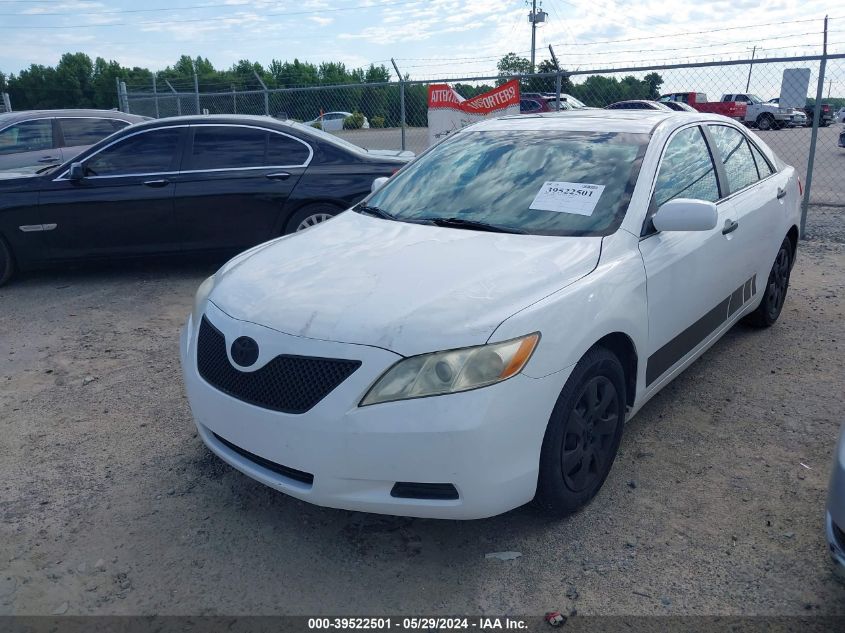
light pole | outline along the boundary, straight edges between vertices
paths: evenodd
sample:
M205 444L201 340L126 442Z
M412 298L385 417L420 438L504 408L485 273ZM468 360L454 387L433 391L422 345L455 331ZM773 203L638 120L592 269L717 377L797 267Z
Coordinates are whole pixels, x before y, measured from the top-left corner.
M753 62L755 57L756 49L756 44L752 49L751 64L750 62L749 69L746 88L746 94L750 89L750 85L751 75L753 67Z
M538 12L537 5L537 0L532 0L532 9L528 16L531 27L531 47L530 72L533 73L535 69L536 28L538 23L545 23L548 14L542 10L542 6Z

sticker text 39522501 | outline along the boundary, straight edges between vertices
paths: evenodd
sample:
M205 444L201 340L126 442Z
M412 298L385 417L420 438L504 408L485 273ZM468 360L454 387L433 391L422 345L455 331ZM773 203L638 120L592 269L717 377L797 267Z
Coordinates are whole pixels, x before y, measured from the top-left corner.
M591 216L606 186L593 184L553 181L546 181L535 197L529 208L535 210L540 210Z

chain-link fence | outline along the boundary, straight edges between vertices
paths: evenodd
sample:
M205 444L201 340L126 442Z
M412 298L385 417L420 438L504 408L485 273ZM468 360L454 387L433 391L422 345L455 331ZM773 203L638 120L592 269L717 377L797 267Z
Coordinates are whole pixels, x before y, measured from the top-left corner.
M838 110L845 112L845 54L655 66L585 70L517 76L521 90L521 111L528 112L580 108L626 107L619 102L667 99L701 110L738 118L760 135L785 162L795 166L807 186L813 178L810 201L815 204L845 204L845 185L839 173L845 153L839 146ZM359 145L373 149L407 149L419 153L428 146L428 87L436 83L448 83L465 99L480 94L513 77L493 76L433 80L287 88L199 92L196 81L183 80L179 91L172 85L123 88L121 103L132 113L158 117L192 114L241 114L264 115L310 123ZM194 91L183 89L193 83Z

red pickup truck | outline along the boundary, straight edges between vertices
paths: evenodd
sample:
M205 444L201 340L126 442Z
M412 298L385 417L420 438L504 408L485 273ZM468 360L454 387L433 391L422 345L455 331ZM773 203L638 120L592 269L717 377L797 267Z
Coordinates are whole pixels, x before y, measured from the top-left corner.
M700 112L718 114L732 118L739 121L743 121L746 116L747 105L744 103L731 101L727 102L723 101L709 102L705 93L690 92L669 93L658 98L658 101L662 102L671 101L686 103Z

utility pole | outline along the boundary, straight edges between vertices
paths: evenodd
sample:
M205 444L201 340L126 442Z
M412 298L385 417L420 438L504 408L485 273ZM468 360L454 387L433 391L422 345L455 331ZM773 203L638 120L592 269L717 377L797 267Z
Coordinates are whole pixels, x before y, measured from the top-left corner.
M537 5L537 0L532 0L532 8L529 14L529 21L531 24L531 48L530 71L532 74L535 69L536 28L538 23L545 23L548 14L542 10L542 6L538 12Z
M756 44L752 49L751 64L750 62L749 69L746 88L746 94L750 89L750 83L753 66L753 62L755 57L756 49Z

